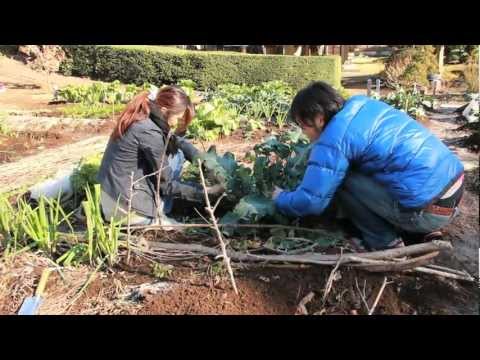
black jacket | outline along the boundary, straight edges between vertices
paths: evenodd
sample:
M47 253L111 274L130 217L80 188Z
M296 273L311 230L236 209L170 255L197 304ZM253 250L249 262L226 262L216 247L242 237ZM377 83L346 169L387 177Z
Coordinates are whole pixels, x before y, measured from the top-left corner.
M134 176L134 181L157 171L164 149L166 141L165 131L150 118L133 123L122 137L116 140L110 140L103 157L98 177L103 192L110 196L115 202L119 199L119 205L126 210L130 191L131 172ZM143 179L134 185L134 195L132 199L132 210L141 215L148 217L155 217L157 205L155 199L157 179L154 175ZM199 192L201 197L201 190L194 185L173 181L167 183L161 181L161 194L167 192L171 195ZM198 153L197 149L186 140L180 137L173 135L172 141L175 145L174 150L177 148L183 152L186 159L191 162ZM162 174L163 179L166 174ZM164 165L167 163L165 158Z

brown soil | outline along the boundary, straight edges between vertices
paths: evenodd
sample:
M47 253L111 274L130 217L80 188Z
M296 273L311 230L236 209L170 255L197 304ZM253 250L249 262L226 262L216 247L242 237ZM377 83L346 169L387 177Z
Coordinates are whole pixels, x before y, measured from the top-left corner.
M45 150L59 147L63 145L68 144L96 135L108 135L113 127L112 121L99 122L97 125L90 124L84 125L80 122L73 126L66 126L64 125L54 126L45 131L26 131L16 132L10 135L0 135L0 164L16 161L24 157L36 154Z
M30 68L19 61L8 58L4 56L0 56L0 83L5 84L7 91L0 94L0 108L4 111L27 110L41 111L43 109L47 109L49 101L51 101L53 96L53 85L60 87L71 84L77 85L93 83L91 79L64 76L59 74L49 74L35 71Z
M209 261L196 261L189 264L176 266L168 279L159 280L147 274L147 265L135 265L128 271L118 268L111 272L99 272L83 293L76 298L77 293L90 276L92 270L84 267L63 270L63 278L57 273L53 273L48 282L40 314L159 314L163 315L184 314L235 314L286 315L303 314L298 305L306 295L313 291L313 299L304 306L308 315L363 315L368 313L367 306L371 309L386 274L377 275L348 269L340 269L324 303L323 297L325 285L332 270L328 268L308 267L284 268L278 266L274 268L256 268L244 269L236 268L235 272L239 293L238 297L232 289L226 274L213 274L208 269ZM462 286L455 282L427 277L392 274L374 312L376 314L478 314L478 293L474 285ZM20 255L9 267L4 264L0 272L0 314L16 314L26 296L32 296L43 268L49 265L45 258L31 254ZM156 293L144 293L140 298L129 298L135 285L163 283L167 288Z

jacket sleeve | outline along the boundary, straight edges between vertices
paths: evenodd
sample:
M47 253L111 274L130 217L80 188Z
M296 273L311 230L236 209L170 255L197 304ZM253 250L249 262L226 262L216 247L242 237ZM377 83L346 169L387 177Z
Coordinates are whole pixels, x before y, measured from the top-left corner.
M334 147L320 143L316 143L313 147L304 177L301 183L294 192L281 192L275 202L277 209L285 215L293 217L301 217L309 215L320 215L330 202L336 190L343 180L349 167L349 162L345 155L338 149Z
M189 162L193 162L194 161L196 156L198 156L199 152L197 148L187 140L183 137L177 136L177 143L180 150L184 153L185 157Z

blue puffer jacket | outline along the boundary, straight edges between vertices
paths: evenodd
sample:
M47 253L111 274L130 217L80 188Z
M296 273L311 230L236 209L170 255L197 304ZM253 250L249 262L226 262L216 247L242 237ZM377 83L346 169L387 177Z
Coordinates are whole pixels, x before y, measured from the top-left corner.
M459 159L431 132L406 114L382 102L358 94L348 99L341 110L329 122L319 138L313 145L306 171L302 182L295 191L280 193L276 200L277 209L286 215L298 217L309 215L318 215L326 208L350 167L363 174L370 176L385 187L391 195L402 207L416 209L424 207L438 197L463 171L463 166Z

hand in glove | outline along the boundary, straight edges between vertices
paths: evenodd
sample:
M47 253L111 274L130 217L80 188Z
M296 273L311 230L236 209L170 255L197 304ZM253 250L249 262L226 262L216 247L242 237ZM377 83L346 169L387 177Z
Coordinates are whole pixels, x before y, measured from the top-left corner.
M207 191L208 195L216 196L220 196L221 194L225 192L225 188L221 184L217 184L209 187L207 187Z
M275 186L274 190L272 194L272 200L276 200L276 199L280 193L284 191L283 189L276 186Z

